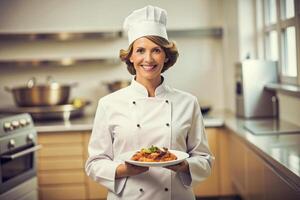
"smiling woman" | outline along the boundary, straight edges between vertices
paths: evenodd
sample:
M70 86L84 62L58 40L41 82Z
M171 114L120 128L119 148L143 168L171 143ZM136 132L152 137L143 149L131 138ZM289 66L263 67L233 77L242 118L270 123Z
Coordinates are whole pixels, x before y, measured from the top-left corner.
M166 60L164 61L164 65L161 71L162 73L175 64L179 55L176 45L177 44L173 41L170 42L164 38L157 36L144 36L143 39L147 39L151 41L153 43L159 46L159 48L163 50L164 51L166 56ZM134 67L133 62L130 61L130 58L133 53L133 44L135 43L132 43L127 50L120 50L120 59L124 62L126 63L128 71L133 75L135 75L136 71Z
M183 199L194 200L195 196L191 186L203 180L210 175L212 158L205 134L203 120L197 100L195 96L168 86L161 74L174 65L177 60L178 52L175 43L168 40L166 29L166 11L157 7L148 6L135 11L125 19L124 28L128 33L129 49L120 51L120 59L126 63L129 72L134 76L129 86L108 95L100 99L89 144L89 157L86 164L86 171L94 180L103 185L109 190L107 199L135 199L146 200L150 199L179 200ZM132 156L137 149L150 146L151 144L168 149L175 156L169 156L165 159L173 158L170 160L162 162L143 162L126 159L128 155ZM165 150L160 150L160 153L156 152L147 155L147 159L166 155L171 155Z

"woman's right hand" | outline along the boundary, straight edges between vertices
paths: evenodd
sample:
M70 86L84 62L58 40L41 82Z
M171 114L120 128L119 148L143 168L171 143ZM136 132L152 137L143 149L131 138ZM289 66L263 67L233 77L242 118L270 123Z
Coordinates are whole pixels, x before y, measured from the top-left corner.
M129 163L125 162L125 164L121 164L117 167L116 172L116 178L121 178L131 176L137 175L145 172L149 170L149 167L142 167L133 165Z

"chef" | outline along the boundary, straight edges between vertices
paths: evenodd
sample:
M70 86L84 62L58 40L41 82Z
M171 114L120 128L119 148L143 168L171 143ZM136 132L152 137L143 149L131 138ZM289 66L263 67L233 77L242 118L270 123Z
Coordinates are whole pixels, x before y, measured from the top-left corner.
M124 30L128 33L129 49L120 51L120 59L126 63L128 71L133 75L131 85L108 95L99 100L91 136L88 148L89 157L86 163L86 173L96 181L108 189L108 195L107 199L112 200L118 199L127 200L190 200L195 199L192 187L210 175L212 158L205 133L201 112L196 97L190 94L168 86L162 74L176 63L178 52L175 43L168 40L166 29L167 14L165 10L154 6L148 6L134 11L124 20ZM178 164L165 167L140 167L125 162L120 158L123 153L149 147L153 145L188 153L189 157Z

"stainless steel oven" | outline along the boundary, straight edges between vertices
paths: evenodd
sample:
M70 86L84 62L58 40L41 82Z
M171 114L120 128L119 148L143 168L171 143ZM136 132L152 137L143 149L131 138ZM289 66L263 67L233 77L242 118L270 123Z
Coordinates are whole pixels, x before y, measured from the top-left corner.
M30 115L26 114L20 114L12 116L0 118L0 151L0 200L5 199L37 199L36 162L36 151L42 147L37 144L37 134Z

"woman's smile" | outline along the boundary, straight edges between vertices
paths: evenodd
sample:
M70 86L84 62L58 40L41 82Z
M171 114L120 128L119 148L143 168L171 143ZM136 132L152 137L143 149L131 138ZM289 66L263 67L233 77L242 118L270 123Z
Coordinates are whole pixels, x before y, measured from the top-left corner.
M156 70L157 65L151 64L152 65L146 64L142 64L141 66L145 71L150 72Z

